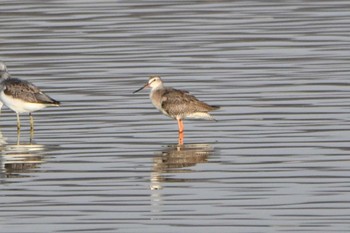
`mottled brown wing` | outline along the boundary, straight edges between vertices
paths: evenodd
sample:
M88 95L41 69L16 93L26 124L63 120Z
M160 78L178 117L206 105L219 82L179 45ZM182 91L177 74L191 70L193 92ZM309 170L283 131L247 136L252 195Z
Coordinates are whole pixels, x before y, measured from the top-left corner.
M165 111L171 116L185 115L197 112L207 112L213 109L212 108L212 107L203 102L199 101L197 98L185 91L174 89L170 89L170 88L165 90L162 96L162 101L161 105L164 110Z
M37 87L33 84L27 81L22 80L14 78L10 78L5 80L4 80L3 84L4 88L4 93L13 97L14 98L20 99L24 101L33 103L54 104L58 104L60 103L56 101L51 98L44 93Z

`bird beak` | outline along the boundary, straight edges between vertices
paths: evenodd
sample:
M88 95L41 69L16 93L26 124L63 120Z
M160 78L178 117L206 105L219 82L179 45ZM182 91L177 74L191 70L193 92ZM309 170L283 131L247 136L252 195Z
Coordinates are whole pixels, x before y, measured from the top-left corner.
M146 87L150 86L149 85L147 82L144 86L133 92L133 94L134 94L140 91Z

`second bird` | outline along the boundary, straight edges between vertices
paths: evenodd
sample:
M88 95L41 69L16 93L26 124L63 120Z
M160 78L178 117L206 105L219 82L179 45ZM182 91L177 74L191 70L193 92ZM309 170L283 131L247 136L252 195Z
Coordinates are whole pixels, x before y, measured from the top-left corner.
M16 112L17 116L17 128L19 131L21 126L19 114L24 113L29 113L30 119L30 127L32 131L34 128L34 122L32 112L45 108L47 106L59 106L60 102L56 101L40 90L40 89L30 82L15 78L11 78L8 72L5 64L0 62L0 72L1 76L0 83L0 101L12 110Z
M209 105L199 100L188 92L167 87L164 86L162 79L158 76L151 76L146 84L142 87L134 92L135 93L147 87L151 88L150 98L154 106L165 115L177 120L178 124L179 132L179 144L182 145L184 136L183 135L184 129L183 120L186 118L202 119L211 120L215 120L208 112L219 109L221 107Z

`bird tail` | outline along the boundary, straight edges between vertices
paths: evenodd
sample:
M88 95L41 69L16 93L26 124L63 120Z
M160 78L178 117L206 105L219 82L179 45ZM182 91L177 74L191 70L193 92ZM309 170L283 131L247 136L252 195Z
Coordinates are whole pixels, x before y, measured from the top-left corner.
M39 99L39 102L46 104L44 105L53 106L60 106L61 104L60 102L55 100L44 93L40 92L42 93L37 94L36 97L38 101Z
M220 106L212 105L210 105L210 107L209 111L212 111L217 110L221 108Z
M52 103L49 104L55 106L60 106L61 104L62 103L53 99L51 100L53 100Z

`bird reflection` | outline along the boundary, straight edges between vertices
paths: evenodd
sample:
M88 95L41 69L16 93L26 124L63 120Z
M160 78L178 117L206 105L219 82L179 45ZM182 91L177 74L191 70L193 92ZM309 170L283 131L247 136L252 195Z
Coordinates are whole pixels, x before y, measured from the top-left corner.
M0 165L1 177L9 178L20 177L25 177L25 174L34 172L36 168L38 168L43 161L42 159L45 148L43 145L34 144L30 143L26 144L20 144L18 139L16 144L7 144L5 139L0 132Z
M207 144L186 144L182 145L169 145L156 156L154 158L153 172L151 174L151 182L150 189L155 190L162 189L162 182L185 182L187 179L179 179L171 178L163 176L163 174L170 173L184 173L191 172L190 167L194 166L199 163L206 163L209 157L214 151L212 146Z

